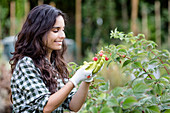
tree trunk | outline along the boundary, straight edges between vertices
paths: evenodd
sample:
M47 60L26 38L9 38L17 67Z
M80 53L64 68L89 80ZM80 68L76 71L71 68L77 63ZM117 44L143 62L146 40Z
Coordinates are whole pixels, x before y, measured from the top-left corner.
M54 7L56 7L56 6L55 2L52 1L48 4Z
M10 4L10 36L14 36L15 34L15 1L11 1Z
M168 17L169 15L168 22L168 48L170 51L170 0L168 2L168 15L169 13Z
M0 18L0 39L2 39L2 29L1 26L2 28L1 20ZM0 15L1 13L1 6L0 8Z
M25 4L26 0L16 0L16 5L15 6L16 10L15 8L16 16L15 14L16 18L16 23L17 27L16 28L16 32L19 32L21 29L24 22L25 8Z
M121 3L122 13L123 27L124 30L128 30L128 14L127 5L127 1L126 0L122 0Z
M44 2L44 0L38 0L38 5L42 5Z
M82 49L81 45L82 47L81 42L81 26L82 28L81 24L81 20L82 22L81 17L81 0L76 0L76 44L77 50L76 55L77 53L77 60L80 60L81 58L81 47Z
M135 36L138 32L137 23L138 10L138 6L139 0L131 0L132 5L131 16L131 29Z
M161 22L160 9L160 1L155 1L155 20L156 34L156 44L157 42L159 49L161 46Z
M30 4L29 0L26 0L25 5L25 10L24 21L25 21L27 17L30 10Z
M142 4L142 33L146 34L145 35L145 38L148 39L148 19L147 12L147 8L145 4Z

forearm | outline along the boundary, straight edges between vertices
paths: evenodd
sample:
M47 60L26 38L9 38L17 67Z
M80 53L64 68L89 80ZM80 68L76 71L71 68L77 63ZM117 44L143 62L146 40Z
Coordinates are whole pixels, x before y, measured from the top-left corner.
M81 108L85 101L87 96L90 84L91 83L83 82L79 85L81 86L79 87L77 92L76 93L72 98L72 99L69 105L70 109L74 111L77 111Z
M46 113L50 113L62 104L63 102L67 97L71 91L74 87L73 83L69 81L65 86L55 93L50 96L46 105L44 108L43 112Z

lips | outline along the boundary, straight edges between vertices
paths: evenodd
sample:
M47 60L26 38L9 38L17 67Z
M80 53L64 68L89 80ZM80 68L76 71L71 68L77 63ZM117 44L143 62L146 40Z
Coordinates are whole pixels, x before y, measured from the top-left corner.
M62 42L58 42L58 44L62 45Z
M54 42L58 44L58 45L62 45L62 41L56 41Z

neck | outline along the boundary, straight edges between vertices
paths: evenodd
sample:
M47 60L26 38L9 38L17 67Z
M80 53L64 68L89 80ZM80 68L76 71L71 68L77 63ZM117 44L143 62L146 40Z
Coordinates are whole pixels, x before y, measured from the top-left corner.
M46 56L46 57L51 64L50 60L51 58L51 53L53 52L49 52Z

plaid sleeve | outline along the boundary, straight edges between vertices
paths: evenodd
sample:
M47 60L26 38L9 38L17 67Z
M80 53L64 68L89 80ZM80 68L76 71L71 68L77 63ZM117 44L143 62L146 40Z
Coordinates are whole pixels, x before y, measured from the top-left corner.
M49 90L48 90L40 76L40 72L39 72L38 68L36 68L31 58L27 57L25 58L22 59L24 60L21 60L18 66L21 73L21 75L20 73L16 82L17 83L19 87L23 92L26 97L26 102L24 102L28 105L31 105L32 109L35 109L36 111L43 112L43 109L47 102L50 95L50 94Z

